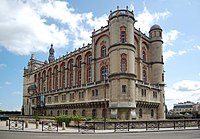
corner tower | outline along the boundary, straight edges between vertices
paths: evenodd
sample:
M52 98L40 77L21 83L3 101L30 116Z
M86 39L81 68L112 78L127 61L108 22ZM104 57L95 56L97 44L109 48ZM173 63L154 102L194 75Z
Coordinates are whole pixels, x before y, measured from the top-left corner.
M109 24L110 44L108 51L109 51L110 63L110 72L109 76L110 86L110 100L109 107L111 111L111 118L125 119L129 120L134 119L136 119L136 108L135 85L135 57L134 34L134 24L136 21L134 17L133 11L129 11L128 8L121 10L119 10L119 6L116 11L112 12L113 11L110 12L108 24Z
M152 73L150 79L151 77L151 84L159 85L160 87L160 104L158 108L158 119L165 119L165 108L164 83L164 71L163 64L164 66L163 57L163 50L162 43L163 45L162 36L162 30L160 26L158 25L153 25L150 29L149 33L150 39L150 57L151 69Z

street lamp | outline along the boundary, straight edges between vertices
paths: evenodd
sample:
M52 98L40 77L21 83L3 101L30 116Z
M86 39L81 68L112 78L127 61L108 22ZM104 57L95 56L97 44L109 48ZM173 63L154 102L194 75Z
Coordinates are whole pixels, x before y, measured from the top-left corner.
M107 106L106 101L106 85L107 73L107 69L104 75L104 131L106 128L106 111L107 113L106 104Z

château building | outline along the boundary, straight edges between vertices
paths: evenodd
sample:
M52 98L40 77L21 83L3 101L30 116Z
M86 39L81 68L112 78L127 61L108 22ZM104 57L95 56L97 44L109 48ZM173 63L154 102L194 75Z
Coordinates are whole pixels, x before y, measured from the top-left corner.
M133 11L129 11L128 8L124 9L117 8L116 12L111 10L108 19L108 24L98 30L94 30L91 37L92 41L91 44L86 45L55 60L53 44L50 48L48 61L42 62L35 59L33 54L29 60L27 68L24 69L23 98L23 115L49 115L53 116L62 115L75 115L90 116L96 118L100 118L104 117L131 120L146 120L165 119L165 107L163 58L162 37L162 28L158 25L153 25L149 31L149 36L147 36L139 30L134 27L136 20Z

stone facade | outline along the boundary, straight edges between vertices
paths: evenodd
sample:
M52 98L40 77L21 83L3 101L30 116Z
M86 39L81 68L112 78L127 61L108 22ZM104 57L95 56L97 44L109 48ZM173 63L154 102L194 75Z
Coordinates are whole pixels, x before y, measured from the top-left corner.
M75 114L100 118L104 118L105 114L107 118L113 118L131 120L144 120L165 119L164 78L162 40L162 29L157 25L153 25L150 29L148 37L134 27L135 20L133 12L127 9L123 10L116 9L113 13L111 10L108 20L108 25L92 32L92 43L85 46L65 55L58 59L54 59L54 52L53 45L51 45L49 58L49 62L41 62L35 59L33 54L28 64L28 68L24 68L24 78L23 111L25 115L54 115Z

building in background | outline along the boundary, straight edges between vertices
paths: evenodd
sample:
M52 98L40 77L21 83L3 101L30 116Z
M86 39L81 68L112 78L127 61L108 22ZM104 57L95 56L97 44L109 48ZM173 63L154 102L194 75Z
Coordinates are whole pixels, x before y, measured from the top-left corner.
M108 118L114 118L126 120L140 120L161 119L165 119L165 105L164 84L163 53L162 28L158 25L153 25L149 31L149 36L147 36L133 26L136 22L133 11L129 11L127 6L126 9L111 11L108 20L108 25L92 32L92 43L84 46L57 59L54 56L54 49L52 44L49 53L48 61L42 62L35 59L33 54L27 66L24 70L23 97L23 111L24 115L74 115L91 116L95 118L101 118L105 116Z
M189 101L182 103L174 104L173 110L174 112L179 114L190 113L191 114L193 110L193 106L194 104L195 103Z

